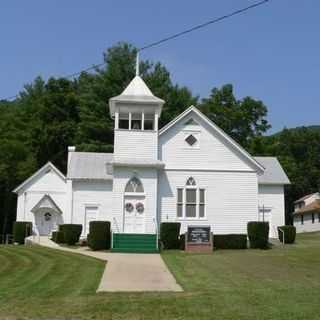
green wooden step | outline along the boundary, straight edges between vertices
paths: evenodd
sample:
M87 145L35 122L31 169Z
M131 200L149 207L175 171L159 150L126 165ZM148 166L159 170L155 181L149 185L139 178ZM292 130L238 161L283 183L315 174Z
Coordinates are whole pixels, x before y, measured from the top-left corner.
M116 252L152 253L158 252L157 245L157 236L154 234L136 234L114 233L113 236L112 247L111 251Z
M112 247L111 252L128 253L157 253L160 251L157 249L153 249L135 248L113 248Z

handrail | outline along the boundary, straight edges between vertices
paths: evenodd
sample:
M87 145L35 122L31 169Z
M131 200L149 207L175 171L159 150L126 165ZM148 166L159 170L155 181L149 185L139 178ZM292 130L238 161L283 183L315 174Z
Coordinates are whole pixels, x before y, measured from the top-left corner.
M116 230L119 234L120 230L121 229L119 229L117 221L115 217L113 217L113 220L116 227Z
M156 247L158 251L158 245L159 241L158 237L159 239L158 230L158 226L155 218L153 218L153 222L155 226L156 236Z
M116 230L119 234L120 232L117 221L115 217L113 217L114 224L116 228ZM113 248L113 232L111 229L111 248Z
M281 227L278 227L278 229L282 234L282 242L284 246L285 244L285 235L284 230L281 229Z

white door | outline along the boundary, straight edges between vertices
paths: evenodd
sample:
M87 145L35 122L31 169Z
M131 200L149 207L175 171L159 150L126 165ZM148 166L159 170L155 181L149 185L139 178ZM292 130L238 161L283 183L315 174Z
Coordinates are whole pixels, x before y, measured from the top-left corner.
M144 233L145 231L145 202L143 197L126 197L124 203L124 232L127 233Z
M51 234L52 231L56 229L56 217L55 213L51 212L42 212L40 211L36 213L36 223L39 235L47 235Z
M93 221L97 220L98 212L98 207L96 206L86 206L85 211L85 222L84 227L83 234L86 235L89 233L89 226L91 221Z

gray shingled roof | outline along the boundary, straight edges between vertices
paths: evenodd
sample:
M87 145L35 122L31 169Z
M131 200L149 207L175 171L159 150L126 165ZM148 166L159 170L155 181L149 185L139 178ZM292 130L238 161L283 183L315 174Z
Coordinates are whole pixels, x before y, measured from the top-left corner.
M68 155L70 155L70 161L68 165L68 171L67 178L74 179L87 179L108 180L113 179L112 175L107 173L107 163L111 162L113 158L113 153L104 153L82 152L72 152Z
M259 184L290 184L290 182L285 172L276 157L254 157L265 169L264 173L258 177L258 180Z

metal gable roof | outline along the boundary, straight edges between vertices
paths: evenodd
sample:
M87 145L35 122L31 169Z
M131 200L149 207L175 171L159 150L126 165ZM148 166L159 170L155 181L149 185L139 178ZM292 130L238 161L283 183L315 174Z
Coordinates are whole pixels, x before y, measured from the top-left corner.
M113 160L113 153L105 153L83 152L72 152L68 154L70 157L68 165L68 171L67 178L72 179L111 180L113 178L111 174L107 172L107 164Z
M266 168L263 174L258 177L258 180L259 184L290 184L290 182L286 174L281 165L276 157L253 157Z

